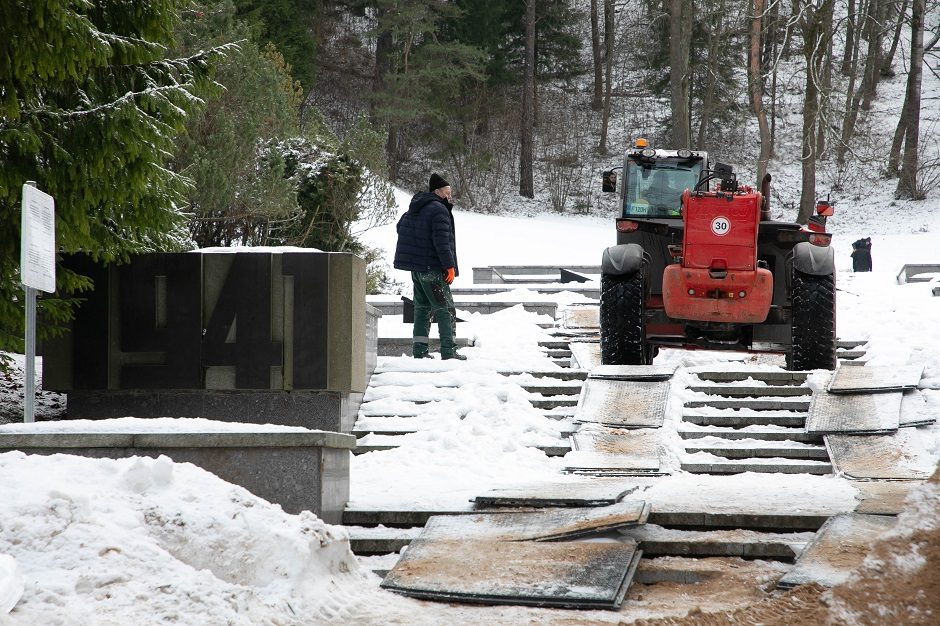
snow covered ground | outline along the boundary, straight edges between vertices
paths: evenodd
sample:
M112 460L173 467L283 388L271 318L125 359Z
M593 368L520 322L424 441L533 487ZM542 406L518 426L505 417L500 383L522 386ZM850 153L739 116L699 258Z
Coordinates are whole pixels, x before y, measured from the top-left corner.
M469 607L417 601L383 591L370 567L388 567L395 558L355 559L342 527L327 525L311 514L292 515L192 465L157 459L98 460L63 455L31 456L14 452L0 455L0 624L303 624L337 623L382 624L619 622L659 616L639 600L623 612L571 612L507 607ZM525 376L503 377L494 371L557 368L537 347L546 334L535 315L516 307L490 316L470 315L460 334L476 339L466 362L383 358L363 410L385 413L413 398L430 401L409 424L422 426L421 432L404 436L398 449L355 456L352 463L352 507L467 508L471 497L492 488L542 480L560 481L562 461L528 446L557 440L560 425L534 409L519 384L532 381ZM829 220L838 266L838 333L841 338L867 340L871 365L925 364L923 387L929 413L940 416L940 298L931 294L939 282L898 285L896 277L903 264L940 263L940 200L935 189L925 202L894 201L894 183L862 171L850 190L833 194L837 213ZM543 205L518 199L506 203L518 216L475 214L455 209L461 275L454 286L471 285L473 266L524 264L598 264L602 248L615 242L611 217L572 216L545 212ZM743 475L721 479L740 499L751 497L769 486L801 493L812 503L850 504L857 495L850 483L837 477ZM781 121L780 157L770 165L778 185L774 211L791 220L799 186L797 97L789 124ZM228 427L199 420L123 420L0 426L0 433L86 428L206 431ZM890 137L903 94L903 74L881 84L871 127ZM663 350L655 363L680 365L677 384L695 367L733 368L741 356ZM937 524L937 494L923 489L911 495L912 508L894 533L930 528ZM650 498L694 497L712 478L678 473L645 493ZM875 272L851 273L851 241L872 237ZM21 413L21 382L15 378L0 385L0 417ZM394 224L370 231L365 241L393 256ZM916 429L935 466L940 454L940 425ZM708 607L700 597L677 594L673 616ZM55 416L62 412L62 397L45 393L37 408L40 415ZM892 556L912 572L923 562L915 546ZM940 82L925 74L924 103L937 102ZM685 451L673 440L665 462L674 470ZM614 126L612 143L625 146L634 130ZM409 330L384 319L382 335L407 336ZM937 107L924 104L925 121L936 123ZM668 422L679 420L679 403L669 405ZM774 584L766 569L753 576L765 584ZM410 194L400 192L399 208L405 210ZM937 139L931 136L925 151L932 155ZM571 294L557 297L563 303L579 299ZM740 571L757 567L741 560Z
M0 455L0 624L83 624L152 623L164 620L190 624L431 623L485 619L510 622L534 617L534 609L453 607L403 598L378 589L379 578L350 553L344 528L326 525L310 514L292 515L196 467L160 459L95 460L61 455L42 457L14 452ZM357 456L352 460L352 507L467 508L471 497L492 488L542 480L563 480L561 461L528 446L558 439L560 423L543 417L517 383L532 382L523 376L508 379L494 371L557 368L536 345L547 333L536 325L540 318L517 307L493 315L471 315L461 332L476 339L466 362L418 361L400 357L383 358L363 408L382 413L407 400L430 400L416 422L425 428L403 438L400 448ZM940 212L935 201L884 214L881 224L863 233L854 230L851 207L833 221L838 267L838 330L840 337L867 340L871 365L925 363L923 385L929 412L940 415L940 298L931 294L940 281L898 285L895 277L904 263L940 261ZM515 219L457 212L458 238L464 274L455 285L469 285L472 265L521 263L592 263L612 238L609 220L542 216ZM768 484L800 492L815 502L852 503L856 494L849 482L833 477L743 475L724 479L741 499L764 491ZM678 382L693 367L730 368L744 356L664 350L655 362L679 364ZM214 428L202 420L122 420L94 423L94 430L135 428L201 430ZM872 236L876 272L853 275L847 257L855 234ZM696 493L710 478L679 474L646 493L652 500ZM89 424L45 422L32 426L13 424L0 427L0 432L80 428ZM934 462L940 455L940 426L917 429ZM388 247L394 241L390 227L373 233L374 243ZM675 469L683 452L677 439L666 460ZM678 421L680 404L672 403L666 420Z

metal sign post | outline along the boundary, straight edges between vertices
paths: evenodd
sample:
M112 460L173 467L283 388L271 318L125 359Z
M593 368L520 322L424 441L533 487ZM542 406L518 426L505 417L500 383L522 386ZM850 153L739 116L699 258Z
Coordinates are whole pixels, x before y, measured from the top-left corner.
M26 356L24 422L29 423L34 422L35 408L35 345L36 323L36 291L40 290L51 293L55 291L55 248L54 203L53 197L37 189L34 181L26 181L22 193L21 238L21 279L25 293L26 324L25 339Z

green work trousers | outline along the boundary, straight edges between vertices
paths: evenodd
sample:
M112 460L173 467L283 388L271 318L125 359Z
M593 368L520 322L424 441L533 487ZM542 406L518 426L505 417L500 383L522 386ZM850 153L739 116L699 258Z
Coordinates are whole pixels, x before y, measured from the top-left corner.
M456 313L449 285L445 282L442 269L423 272L412 271L414 294L413 357L425 357L429 351L429 335L432 316L438 325L442 358L452 358L456 352L455 338L456 322Z

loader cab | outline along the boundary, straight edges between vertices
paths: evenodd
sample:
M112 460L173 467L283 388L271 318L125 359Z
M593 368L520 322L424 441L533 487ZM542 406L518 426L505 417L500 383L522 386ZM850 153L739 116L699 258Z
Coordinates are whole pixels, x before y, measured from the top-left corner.
M687 150L659 150L646 147L635 149L627 153L625 158L622 193L622 218L680 218L681 199L684 189L694 189L707 162L707 153Z

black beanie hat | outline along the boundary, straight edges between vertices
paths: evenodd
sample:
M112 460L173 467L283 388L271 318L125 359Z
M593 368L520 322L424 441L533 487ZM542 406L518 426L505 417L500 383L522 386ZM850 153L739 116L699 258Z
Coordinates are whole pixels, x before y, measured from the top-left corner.
M429 182L429 192L433 192L438 189L449 186L451 185L448 182L436 173L432 173Z

